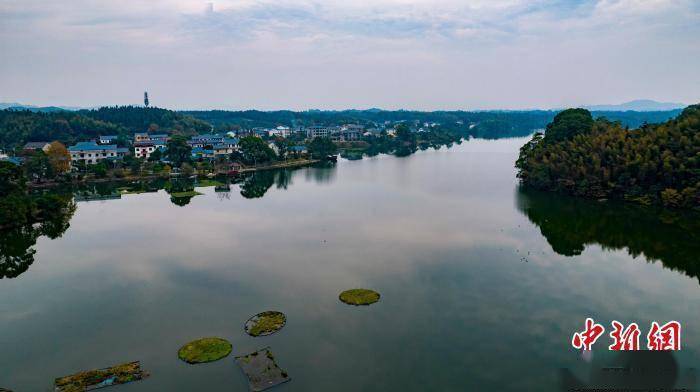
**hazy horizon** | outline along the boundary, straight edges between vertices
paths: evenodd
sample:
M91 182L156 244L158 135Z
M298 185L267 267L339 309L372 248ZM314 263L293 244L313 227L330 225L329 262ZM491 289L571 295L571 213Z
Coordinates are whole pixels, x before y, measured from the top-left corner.
M527 110L615 104L640 99L689 104L700 102L700 80L696 71L700 66L700 3L688 0L486 1L377 0L372 2L232 0L208 1L190 0L118 1L65 1L11 0L0 3L0 48L4 58L0 65L0 102L16 102L29 105L89 107L142 104L144 90L148 90L152 105L177 110L310 110L336 110L378 108L389 110Z

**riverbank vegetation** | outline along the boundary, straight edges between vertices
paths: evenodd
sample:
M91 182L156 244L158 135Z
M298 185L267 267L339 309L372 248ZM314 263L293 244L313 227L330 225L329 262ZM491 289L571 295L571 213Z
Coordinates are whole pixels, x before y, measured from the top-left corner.
M522 147L516 165L521 183L527 187L598 199L622 199L649 205L658 204L668 207L700 209L700 105L694 105L687 108L676 118L660 124L646 124L636 129L627 128L603 118L594 120L586 109L569 109L558 114L548 126L544 134L538 133Z

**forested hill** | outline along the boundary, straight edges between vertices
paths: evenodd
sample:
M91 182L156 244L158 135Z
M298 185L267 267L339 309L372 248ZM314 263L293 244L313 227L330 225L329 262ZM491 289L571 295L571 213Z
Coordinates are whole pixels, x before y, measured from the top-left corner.
M98 109L90 110L81 110L77 113L98 120L119 125L132 132L142 132L147 131L150 127L152 131L159 129L168 133L174 133L186 135L190 135L211 132L211 125L206 122L182 113L166 109L151 107L123 106L115 106L113 107L102 107Z
M290 126L327 125L335 125L344 123L377 124L400 121L438 123L444 126L472 125L472 133L477 136L490 138L528 135L537 129L543 129L554 117L558 111L531 110L527 111L434 111L430 112L401 110L391 111L376 109L362 110L324 111L317 110L303 111L259 111L255 110L237 111L212 110L208 111L187 111L181 112L207 122L222 130L238 128L271 127L282 125ZM595 117L603 116L613 121L620 121L623 126L637 127L645 122L650 123L663 122L678 115L680 110L652 112L614 112L610 111L594 112Z
M57 140L67 144L71 144L80 140L93 139L100 135L126 135L127 129L118 125L97 120L82 115L75 112L65 111L45 113L28 111L2 110L0 114L0 148L8 150L21 146L30 141L50 141Z
M205 122L180 113L164 109L127 106L107 107L94 110L39 112L24 110L0 110L0 148L8 150L25 144L30 141L50 141L57 140L67 144L72 144L78 141L93 139L101 135L115 135L122 136L126 139L130 139L135 132L153 131L189 135L210 132L211 126Z
M623 199L648 204L662 204L666 206L700 209L700 105L693 105L683 110L678 117L661 124L647 125L631 130L604 119L594 119L589 111L582 109L569 109L559 113L547 127L544 135L536 134L533 139L522 147L516 166L518 170L518 176L525 186L598 199L610 198Z

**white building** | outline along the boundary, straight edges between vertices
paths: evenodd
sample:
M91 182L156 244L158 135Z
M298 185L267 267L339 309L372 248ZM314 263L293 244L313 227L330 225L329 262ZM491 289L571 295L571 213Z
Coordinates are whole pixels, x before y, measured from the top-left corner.
M322 126L310 126L306 128L307 138L312 139L318 137L326 138L330 138L332 134L336 127Z
M283 126L279 126L275 128L268 130L268 135L271 136L277 136L286 138L290 136L291 134L291 130L289 127Z
M153 152L157 149L161 150L161 152L164 152L166 148L166 143L158 141L146 141L134 143L134 156L137 158L143 158L148 159Z
M117 145L99 145L94 142L78 142L77 144L68 148L71 158L71 164L81 161L85 162L87 164L95 164L105 159L117 159Z

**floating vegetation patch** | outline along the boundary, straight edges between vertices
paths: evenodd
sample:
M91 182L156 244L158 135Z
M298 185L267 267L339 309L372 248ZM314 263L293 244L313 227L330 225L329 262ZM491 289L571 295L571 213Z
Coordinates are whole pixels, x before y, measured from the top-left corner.
M249 335L257 337L258 336L264 336L272 334L283 328L286 322L286 317L283 313L275 311L265 311L254 316L247 320L245 324L245 330Z
M262 391L280 384L290 381L291 379L286 372L277 365L275 358L269 347L260 350L244 356L235 357L235 361L247 377L249 381L249 389L254 392Z
M114 385L118 385L141 380L149 376L141 369L140 362L136 361L123 364L111 367L83 372L68 376L60 377L55 380L55 392L82 392Z
M229 355L232 350L232 345L225 339L213 337L209 337L196 340L188 343L181 347L178 352L179 359L191 364L210 362L221 359Z
M367 289L352 289L344 291L340 294L339 299L343 302L347 304L359 306L360 305L368 305L372 304L376 302L380 299L380 294L375 291Z

